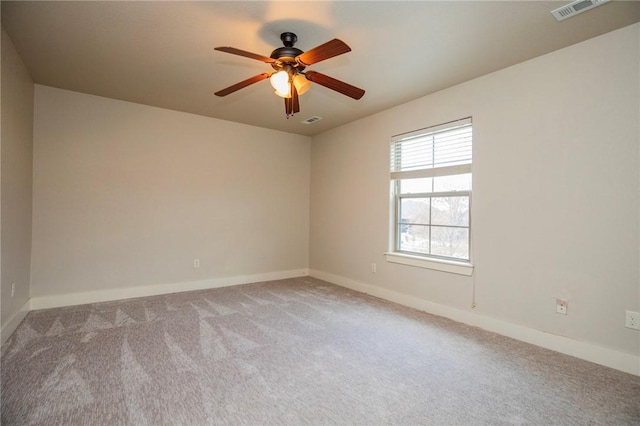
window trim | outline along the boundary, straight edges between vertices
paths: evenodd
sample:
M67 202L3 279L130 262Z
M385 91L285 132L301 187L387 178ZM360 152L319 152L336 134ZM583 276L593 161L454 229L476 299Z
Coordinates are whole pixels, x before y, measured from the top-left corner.
M399 250L398 240L399 236L397 218L400 199L414 197L419 198L425 194L409 194L401 197L398 190L400 180L405 179L454 175L459 174L472 173L473 160L470 164L455 165L424 169L404 171L390 171L390 193L391 191L389 238L389 251L384 253L387 262L446 272L467 276L473 275L474 266L472 262L471 207L472 190L464 191L456 191L437 193L427 193L428 197L447 195L458 196L467 196L469 200L469 260L443 258L430 254L407 253ZM423 135L457 127L456 124L463 125L468 124L472 125L472 117L461 119L391 137L391 146L393 146L396 142Z
M454 261L432 257L420 256L407 254L400 252L385 252L385 260L388 262L428 269L452 273L467 276L472 276L474 269L474 265L471 263Z

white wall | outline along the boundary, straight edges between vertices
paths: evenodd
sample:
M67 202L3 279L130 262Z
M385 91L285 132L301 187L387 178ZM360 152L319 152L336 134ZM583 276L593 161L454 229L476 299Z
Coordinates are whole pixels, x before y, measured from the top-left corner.
M34 298L72 293L111 290L142 286L182 283L225 277L243 276L304 269L308 268L308 249L310 138L167 110L36 85L34 127L34 199L32 280L31 293ZM193 258L200 258L201 268L193 269Z
M624 309L640 310L639 251L640 37L640 25L634 25L419 99L315 137L312 144L311 225L310 267L312 274L360 288L373 289L376 294L397 294L512 324L519 330L540 330L633 356L640 355L640 332L624 328ZM385 262L383 254L388 248L389 194L389 146L390 136L465 117L474 117L474 186L472 212L474 276L468 277ZM555 297L568 299L568 316L555 314ZM477 307L472 309L474 284ZM370 271L373 262L378 263L375 275Z
M2 54L1 71L1 205L1 289L0 293L1 305L0 323L5 336L5 326L16 327L21 319L16 317L29 297L31 246L32 191L33 119L33 98L34 86L31 77L4 28L1 29L1 50ZM11 296L11 282L15 282L15 295Z

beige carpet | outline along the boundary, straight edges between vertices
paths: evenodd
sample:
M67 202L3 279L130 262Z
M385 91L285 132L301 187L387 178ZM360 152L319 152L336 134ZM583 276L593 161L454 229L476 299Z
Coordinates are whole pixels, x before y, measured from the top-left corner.
M640 378L357 293L309 277L224 288L31 312L2 348L1 373L1 419L3 425L23 424L62 425L263 424L318 425L341 424L426 424L430 425L527 424L615 425L640 424Z

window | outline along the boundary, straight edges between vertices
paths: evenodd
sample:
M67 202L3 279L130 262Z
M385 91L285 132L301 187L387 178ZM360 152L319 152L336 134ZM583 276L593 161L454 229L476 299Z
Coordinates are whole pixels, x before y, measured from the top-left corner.
M470 263L471 258L470 247L470 214L472 175L472 126L471 117L453 122L393 137L391 143L392 222L392 253L427 259L454 262Z

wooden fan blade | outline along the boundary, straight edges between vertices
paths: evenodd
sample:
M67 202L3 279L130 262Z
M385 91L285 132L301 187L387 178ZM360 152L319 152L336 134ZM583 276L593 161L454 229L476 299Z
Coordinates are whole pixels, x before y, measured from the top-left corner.
M219 51L220 51L241 56L249 58L254 59L267 63L272 63L276 61L272 58L250 52L235 48L231 47L217 47L213 49Z
M291 115L292 115L293 106L292 105L292 99L290 98L284 98L285 107L285 111L287 118Z
M226 96L236 91L255 83L263 80L269 78L270 75L267 73L264 73L257 75L235 84L219 91L214 94L221 97Z
M307 71L305 74L307 79L313 82L333 90L357 100L361 98L365 94L364 90L328 76L314 71Z
M284 98L285 106L285 110L287 118L291 116L300 111L299 104L299 99L297 91L295 86L292 81L290 84L290 90L291 96L288 98Z
M298 113L300 110L299 102L299 98L297 90L293 82L291 82L291 89L292 109L292 114Z
M351 49L342 41L337 38L323 44L305 52L296 57L297 61L306 66L311 65L316 63L351 51Z

